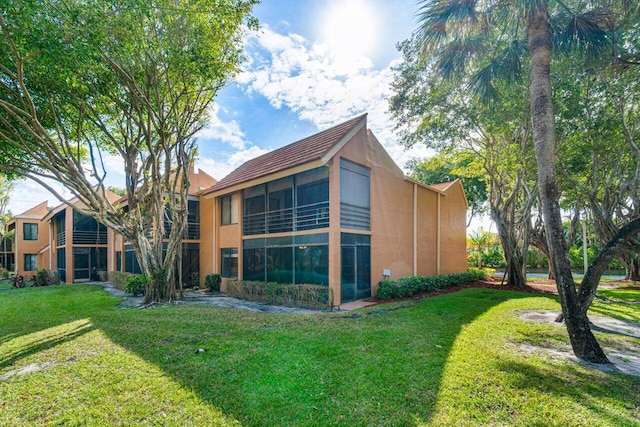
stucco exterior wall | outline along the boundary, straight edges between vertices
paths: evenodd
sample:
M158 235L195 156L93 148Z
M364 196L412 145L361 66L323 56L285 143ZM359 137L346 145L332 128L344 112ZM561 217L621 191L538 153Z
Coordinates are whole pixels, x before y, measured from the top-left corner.
M216 212L215 225L218 231L214 257L215 259L214 272L221 273L222 269L221 250L234 248L238 250L238 273L241 278L242 274L242 242L243 200L241 191L238 196L237 213L238 222L234 224L221 225L222 209L220 197L215 199L215 206ZM227 282L235 278L222 278L221 290L226 292L226 286Z
M200 280L199 287L203 286L206 275L214 273L214 239L216 226L214 222L214 199L200 198L200 254L199 258L200 266Z
M363 129L340 151L334 160L333 168L337 169L336 183L339 195L339 158L343 158L359 164L370 169L370 177L371 233L358 230L341 229L340 232L351 232L359 234L371 234L371 278L372 294L375 295L378 282L383 279L383 269L391 270L391 278L396 278L413 275L413 186L404 180L404 175L374 136L369 134ZM338 212L336 220L333 224L339 227L340 217ZM338 237L338 249L336 253L339 258L339 234Z
M438 193L414 183L417 193L417 261L416 275L422 276L438 274L438 255L437 251L438 243L438 198L441 197Z
M26 278L34 277L39 269L47 268L47 259L44 252L40 253L47 245L49 241L49 227L48 223L43 222L42 219L48 212L47 203L44 202L15 217L14 249L16 274L21 275ZM24 224L37 224L38 229L37 240L25 240L24 231ZM25 271L25 260L24 258L26 254L32 254L37 256L37 269L34 271Z
M441 244L441 274L461 272L466 270L466 215L467 203L461 183L458 181L450 186L445 192L445 196L442 197L441 210L441 232L442 236L446 236L446 244Z

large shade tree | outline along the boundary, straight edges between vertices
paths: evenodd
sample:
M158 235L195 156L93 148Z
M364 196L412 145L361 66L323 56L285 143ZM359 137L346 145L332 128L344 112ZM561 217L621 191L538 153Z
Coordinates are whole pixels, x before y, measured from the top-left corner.
M64 185L81 203L83 213L112 228L134 246L143 273L152 278L147 289L146 301L165 301L175 298L176 258L180 251L187 210L188 173L197 151L194 135L206 123L209 108L220 88L237 72L242 50L242 37L247 25L255 27L255 20L249 15L256 0L124 0L116 2L104 0L0 0L0 134L0 170L30 178L46 187L61 200L66 201L48 182L52 179ZM110 203L106 195L106 169L104 163L106 156L115 156L122 160L126 191L126 208Z
M560 207L560 194L556 172L556 128L552 92L551 63L553 54L578 48L586 55L599 56L612 45L606 25L617 12L625 13L630 2L563 2L551 0L504 0L474 1L432 0L424 2L420 17L419 39L423 48L422 54L429 58L427 62L445 75L468 75L472 91L486 101L499 99L499 86L496 82L508 80L516 81L523 77L523 70L528 69L529 102L533 141L537 163L537 183L548 248L555 275L563 313L574 353L580 358L599 363L609 362L590 329L586 312L582 307L570 269Z
M417 179L423 179L425 167L455 165L455 171L466 169L465 176L480 175L486 184L486 193L489 213L497 228L505 258L508 284L518 286L526 285L526 260L531 232L531 206L536 201L535 178L531 172L534 161L531 151L531 130L525 86L517 82L501 82L501 88L505 96L505 102L486 104L468 90L469 76L441 72L429 55L424 55L421 40L414 38L400 44L404 60L396 69L396 79L393 85L396 94L390 99L390 109L397 121L404 145L424 144L441 152L426 164L414 163L409 165ZM466 160L458 165L458 159Z

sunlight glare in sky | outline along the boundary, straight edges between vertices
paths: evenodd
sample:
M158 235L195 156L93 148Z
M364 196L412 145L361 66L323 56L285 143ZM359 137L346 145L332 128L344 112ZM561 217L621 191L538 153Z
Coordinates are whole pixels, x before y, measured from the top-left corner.
M362 0L337 0L330 4L321 23L322 41L328 46L329 52L336 61L343 63L352 63L372 53L376 40L376 20L370 3Z

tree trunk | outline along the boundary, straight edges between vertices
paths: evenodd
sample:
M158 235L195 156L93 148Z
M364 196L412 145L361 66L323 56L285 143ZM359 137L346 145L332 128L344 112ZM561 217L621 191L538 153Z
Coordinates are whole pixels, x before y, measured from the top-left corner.
M620 258L625 267L625 280L640 281L640 259L638 253L630 250L623 253Z
M556 181L555 162L555 121L553 112L550 73L551 51L551 34L546 3L539 2L536 7L529 10L527 20L527 31L531 63L531 76L530 87L531 113L538 174L538 182L546 235L558 291L568 333L574 353L578 358L596 363L610 363L590 329L588 318L581 309L567 254L559 202L559 192Z
M507 285L514 286L526 286L526 263L518 248L517 240L513 228L506 225L498 208L492 206L492 218L497 227L498 234L502 245L506 264L505 271L507 275Z

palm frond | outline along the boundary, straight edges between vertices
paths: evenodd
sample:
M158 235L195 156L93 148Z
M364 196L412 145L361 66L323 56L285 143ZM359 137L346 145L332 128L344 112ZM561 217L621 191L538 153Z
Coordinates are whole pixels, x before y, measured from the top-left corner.
M476 9L478 0L425 0L418 13L418 20L421 24L417 31L417 37L424 45L434 45L449 37L453 32L458 36L462 36L466 33L470 33L482 20L481 15Z
M522 78L523 70L522 60L528 49L527 41L513 40L506 49L504 49L500 58L502 75L506 80L507 82L512 83L521 79Z
M438 54L438 58L436 62L436 66L443 78L448 79L454 76L462 74L473 57L485 50L481 40L476 38L464 41L460 40L454 40L442 47Z
M483 103L487 103L498 100L500 96L498 91L493 84L494 81L500 73L500 64L496 61L491 61L487 66L479 70L472 78L469 85L474 95L480 99Z
M598 9L579 14L573 14L557 21L556 41L555 45L564 51L568 50L579 49L584 50L589 58L595 58L600 56L610 47L610 40L606 24L609 17L609 12L604 9Z

